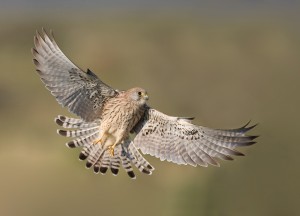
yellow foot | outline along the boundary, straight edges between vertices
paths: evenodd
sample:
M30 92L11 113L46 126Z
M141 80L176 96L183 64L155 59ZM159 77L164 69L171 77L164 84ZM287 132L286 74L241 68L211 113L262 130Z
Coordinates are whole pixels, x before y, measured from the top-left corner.
M100 143L101 145L102 141L100 138L99 140L93 141L94 146L95 145L99 143Z
M108 149L109 152L111 157L115 156L114 155L114 149L115 145L111 145L113 146L109 146Z

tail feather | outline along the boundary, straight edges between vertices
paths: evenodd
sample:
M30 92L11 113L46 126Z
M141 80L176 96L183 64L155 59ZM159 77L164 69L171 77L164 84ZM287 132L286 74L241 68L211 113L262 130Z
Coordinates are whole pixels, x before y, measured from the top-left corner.
M80 137L88 135L94 132L99 131L98 127L92 127L87 129L73 130L60 130L56 131L59 132L57 133L63 136L70 137Z
M98 160L98 163L100 168L100 172L101 174L105 174L109 168L110 166L110 156L108 151L105 151L103 155L103 158L99 158L102 160Z
M87 159L86 167L89 168L97 163L97 162L101 156L103 152L103 150L99 144L91 144L95 146L94 147L93 149L90 153Z
M134 145L133 142L129 147L129 148L133 153L136 157L137 161L139 161L139 164L140 162L143 166L152 171L154 170L154 167L152 166L151 165L140 153Z
M60 115L57 117L64 122L66 123L75 124L79 123L83 123L85 122L81 119L72 118Z
M89 123L82 121L84 120L79 119L71 118L65 116L59 115L56 119L55 117L55 122L60 126L61 126L65 128L88 128L98 126L100 121L99 120L94 122L87 122Z
M100 172L100 173L104 175L107 171L109 167L110 163L109 159L109 155L107 151L104 151L100 156L94 165L94 173L96 173L96 174Z
M58 116L55 120L57 124L63 127L68 129L71 128L76 128L76 130L57 130L57 133L63 136L77 138L66 143L66 145L70 148L83 147L81 146L89 145L98 138L99 134L99 123L94 122L88 123L83 122L82 120L78 119L69 118L64 116Z
M84 160L88 157L95 147L95 145L92 144L84 146L82 150L79 155L79 159L81 160Z
M134 172L133 171L130 161L127 156L122 154L121 156L122 164L123 167L127 173L130 178L135 179L136 177Z
M115 149L115 154L111 159L110 165L110 169L112 173L112 174L116 176L118 173L120 168L121 160L120 156L122 153L121 145L119 148Z
M71 130L58 130L58 134L68 137L73 137L77 138L66 143L69 148L83 147L79 155L79 160L86 160L86 168L93 168L94 172L104 174L110 169L113 175L117 175L121 166L124 168L130 178L135 179L136 177L132 167L132 163L140 172L151 175L154 169L148 161L144 159L144 158L129 139L120 144L115 146L114 152L114 156L111 156L109 151L105 148L104 148L99 144L94 144L95 141L99 139L99 131L100 121L90 122L85 122L80 119L76 119L63 116L59 116L54 120L57 124L65 128Z
M129 151L130 151L132 155L131 154L133 164L138 168L140 172L151 175L154 169L148 161L142 157L142 156L136 148L133 143L130 143L129 147Z
M88 136L79 137L79 138L72 140L66 143L67 146L71 148L80 147L92 144L94 140L95 141L98 137L99 135L99 131L97 131L93 133L88 135Z

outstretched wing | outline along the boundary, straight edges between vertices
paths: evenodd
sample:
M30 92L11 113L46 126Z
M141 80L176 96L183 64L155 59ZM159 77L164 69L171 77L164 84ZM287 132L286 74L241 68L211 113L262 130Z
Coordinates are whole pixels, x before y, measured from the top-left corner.
M255 127L256 125L247 127L248 124L238 129L222 130L208 128L191 124L191 118L172 117L164 114L152 108L148 108L140 122L135 126L134 130L137 134L133 141L135 146L140 149L145 154L149 154L159 158L163 161L165 160L179 164L189 164L193 166L201 165L206 167L209 164L219 166L218 162L213 159L217 158L225 160L233 160L232 155L245 155L234 149L237 147L248 146L254 144L254 139L258 136L247 136L245 133Z
M79 68L68 59L60 49L52 36L48 36L46 32L43 29L43 36L37 32L34 41L35 46L32 50L34 57L33 61L36 67L36 69L47 89L54 95L56 99L62 106L66 107L73 113L79 116L86 121L92 121L99 118L103 105L107 99L116 96L117 91L102 82L94 73L89 70L85 72Z

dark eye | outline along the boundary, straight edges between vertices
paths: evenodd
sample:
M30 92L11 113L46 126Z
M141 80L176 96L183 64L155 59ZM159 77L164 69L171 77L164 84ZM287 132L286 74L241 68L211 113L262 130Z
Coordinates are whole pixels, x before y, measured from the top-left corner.
M141 96L142 94L142 92L138 92L138 95Z

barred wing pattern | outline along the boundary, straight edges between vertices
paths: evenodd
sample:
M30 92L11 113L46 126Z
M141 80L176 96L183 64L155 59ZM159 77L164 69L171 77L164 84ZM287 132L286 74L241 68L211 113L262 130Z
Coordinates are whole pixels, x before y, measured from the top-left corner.
M53 36L48 36L46 32L43 29L43 37L37 31L34 41L35 46L32 50L34 57L33 61L36 67L36 69L47 89L51 91L52 94L61 105L68 108L73 113L79 116L86 121L92 121L99 118L104 103L108 99L117 95L117 91L116 91L101 81L94 73L89 70L86 72L83 71L74 64L65 56L56 43Z
M64 130L60 129L57 131L60 135L68 137L73 137L74 139L66 143L67 147L72 148L82 147L81 153L79 155L79 160L86 160L86 168L91 168L92 166L95 173L107 174L106 173L109 168L113 175L117 175L121 166L124 168L130 178L135 178L135 174L133 170L132 165L134 165L139 171L144 173L150 175L154 169L148 161L146 161L136 148L132 142L128 139L124 141L119 145L116 146L114 152L114 156L111 156L107 150L102 145L94 144L92 143L99 138L99 132L100 120L95 120L97 121L87 123L80 119L69 118L64 116L58 116L55 120L56 123L64 128L69 130Z
M165 160L179 164L188 164L194 166L200 165L205 167L209 164L219 166L219 163L214 159L217 158L224 160L233 160L232 155L240 156L245 155L234 149L237 147L248 146L254 144L254 139L258 136L247 136L245 133L255 127L256 125L247 127L248 124L240 128L228 130L212 129L191 124L191 118L172 117L164 114L154 109L148 108L142 120L138 123L134 129L137 135L133 141L137 148L141 149L142 153L151 155L161 159L163 161Z

